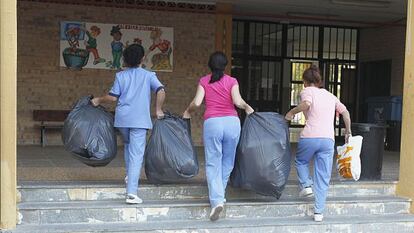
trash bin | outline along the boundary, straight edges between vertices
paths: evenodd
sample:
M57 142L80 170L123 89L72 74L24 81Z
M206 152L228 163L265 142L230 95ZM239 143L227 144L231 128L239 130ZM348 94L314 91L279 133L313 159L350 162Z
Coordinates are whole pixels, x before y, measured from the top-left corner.
M371 97L366 100L368 112L367 110L367 122L372 123L384 123L388 121L401 121L402 111L402 96L386 96L382 97Z
M360 180L377 180L381 179L382 164L383 158L384 148L385 126L373 124L363 123L353 123L351 127L353 135L361 135L363 138L362 148L360 156L361 160L361 173Z

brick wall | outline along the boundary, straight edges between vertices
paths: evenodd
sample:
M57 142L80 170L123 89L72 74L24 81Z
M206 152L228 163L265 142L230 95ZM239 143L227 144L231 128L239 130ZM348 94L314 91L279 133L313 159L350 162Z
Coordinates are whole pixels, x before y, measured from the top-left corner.
M391 88L391 95L402 95L403 85L405 38L405 27L399 26L394 27L387 27L364 29L360 30L360 62L383 60L392 59L391 81L392 79Z
M158 73L159 78L167 87L166 109L174 112L181 113L190 101L195 92L198 78L208 71L206 64L209 54L214 51L215 16L211 14L173 12L115 8L68 5L50 3L18 2L18 127L18 144L39 144L40 132L32 118L32 110L37 109L70 109L74 101L81 96L89 94L101 95L106 93L112 84L114 76L114 71L91 69L85 69L81 71L73 71L59 66L59 22L64 20L71 21L82 21L102 23L124 23L174 27L174 73ZM194 139L196 144L201 144L202 115L200 110L192 122ZM48 137L48 144L60 144L60 133L50 133Z

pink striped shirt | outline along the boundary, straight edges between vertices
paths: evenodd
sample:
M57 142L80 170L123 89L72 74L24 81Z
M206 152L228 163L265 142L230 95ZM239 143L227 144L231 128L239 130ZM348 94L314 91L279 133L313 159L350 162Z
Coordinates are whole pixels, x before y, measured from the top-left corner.
M300 94L302 101L308 101L310 104L310 108L304 112L306 119L306 124L301 134L301 138L330 138L334 140L335 136L334 129L335 112L342 113L346 110L346 107L340 102L338 98L331 93L324 89L319 88L315 87L306 87Z

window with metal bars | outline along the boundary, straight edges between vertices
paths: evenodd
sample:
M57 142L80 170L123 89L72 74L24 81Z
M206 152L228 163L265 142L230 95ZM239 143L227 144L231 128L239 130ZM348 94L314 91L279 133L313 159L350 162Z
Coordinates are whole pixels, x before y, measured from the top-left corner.
M287 25L287 42L286 46L287 52L287 57L299 59L318 59L319 43L319 26L309 26Z
M350 77L354 77L356 73L357 55L358 29L352 28L315 25L284 24L269 22L242 20L234 20L233 24L232 65L232 73L239 81L242 94L250 104L260 111L278 111L287 105L296 106L299 94L303 87L301 80L301 73L310 63L317 63L323 73L325 87L340 98L345 82L340 81L342 73L346 73ZM303 125L303 118L294 120L291 125ZM331 80L332 75L340 80ZM338 68L331 68L334 62ZM285 67L286 62L291 65ZM348 105L355 106L355 102ZM350 86L346 81L345 86ZM341 69L346 65L347 69Z
M358 32L357 29L344 28L324 27L323 36L324 34L323 43L323 59L334 60L338 60L355 61L357 56L356 57L357 51L357 36Z
M313 64L310 62L294 62L290 64L292 68L291 83L291 96L290 103L292 109L294 107L300 104L300 93L304 88L304 84L302 78L303 72L311 66ZM296 114L294 118L291 122L292 125L304 125L305 123L305 118L303 113L299 114Z
M259 110L274 111L278 111L280 102L281 78L282 64L281 66L282 46L282 40L283 28L281 24L273 23L233 21L233 39L232 75L238 79L240 84L242 94L250 104L257 107L260 106Z

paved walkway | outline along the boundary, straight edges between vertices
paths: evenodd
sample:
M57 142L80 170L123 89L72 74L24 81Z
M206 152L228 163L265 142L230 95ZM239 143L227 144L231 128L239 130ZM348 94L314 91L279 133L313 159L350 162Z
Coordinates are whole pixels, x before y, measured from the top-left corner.
M48 146L43 148L39 146L18 146L17 151L18 181L25 181L47 180L54 181L100 181L104 180L113 181L122 181L124 176L125 168L124 170L123 151L120 147L117 156L108 166L98 168L88 167L72 157L70 153L66 152L62 146ZM399 164L399 153L386 151L384 155L383 166L383 179L388 180L398 180ZM200 172L198 176L190 181L201 181L205 180L204 163L204 155L202 147L197 147L198 151L200 167ZM291 174L289 180L296 181L296 172L292 163ZM334 180L338 180L338 176L334 166L332 177ZM145 179L145 172L140 175ZM293 150L295 149L295 145L293 145Z

